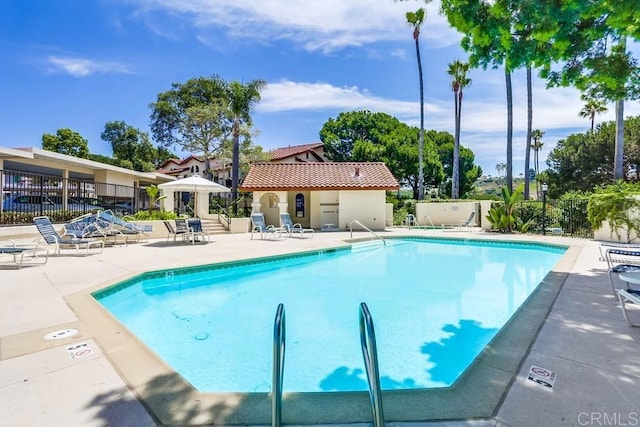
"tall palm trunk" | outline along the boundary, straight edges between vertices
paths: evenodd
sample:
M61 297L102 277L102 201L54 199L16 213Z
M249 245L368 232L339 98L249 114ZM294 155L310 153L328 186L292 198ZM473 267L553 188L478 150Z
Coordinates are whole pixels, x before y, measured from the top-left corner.
M454 121L455 125L454 138L454 144L452 164L452 191L451 195L452 199L459 199L459 152L460 130L460 98L459 96L460 92L458 88L454 88Z
M511 74L507 66L505 64L505 79L506 85L507 107L507 139L506 162L506 185L511 195L513 188L513 179L512 148L513 126L513 104L512 93Z
M233 129L232 127L233 137L232 164L232 189L233 211L234 215L237 215L238 211L237 197L238 193L239 175L239 142L240 126L239 119L237 116L234 120Z
M614 169L614 179L618 180L620 179L624 179L623 163L624 153L624 104L624 100L618 100L616 103L616 123L615 146Z
M462 106L462 93L459 89L454 92L454 98L455 130L453 150L453 162L451 174L451 199L460 199L460 110Z
M418 188L418 200L423 200L424 196L424 173L423 166L424 162L423 158L424 142L424 93L423 76L419 43L419 30L414 32L414 36L416 49L417 60L419 75L420 99L420 124L419 147L419 157Z
M525 158L524 185L524 199L529 201L530 185L529 175L530 163L531 139L532 137L532 88L531 67L529 64L526 68L527 84L527 128Z

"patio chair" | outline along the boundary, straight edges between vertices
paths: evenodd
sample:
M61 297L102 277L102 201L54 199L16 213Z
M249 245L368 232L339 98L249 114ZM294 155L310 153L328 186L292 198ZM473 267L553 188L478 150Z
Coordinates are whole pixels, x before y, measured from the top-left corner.
M261 239L269 238L267 237L272 236L275 238L281 238L282 229L278 227L271 225L266 225L263 213L252 213L251 216L252 225L253 225L251 232L251 241L253 238L254 233L259 233Z
M17 268L21 268L25 262L25 255L29 255L32 257L26 262L29 264L38 264L42 265L47 263L48 259L48 250L44 249L44 259L38 257L38 248L17 247L16 244L12 239L8 239L9 244L0 243L0 255L6 255L11 258L12 261L0 261L0 265L5 266L12 266Z
M196 236L202 236L203 240L206 236L207 243L210 239L209 233L205 231L200 218L192 218L187 221L188 228L192 234L192 241L195 245L195 240Z
M294 224L289 214L290 213L280 213L280 220L282 225L282 229L286 231L289 236L297 235L303 238L305 234L309 234L313 238L314 230L310 228L303 228L299 222Z
M179 235L180 235L184 241L190 238L191 233L189 229L186 225L186 221L183 223L184 220L176 220L176 227L173 226L170 221L166 220L162 220L168 232L167 243L173 234L174 243ZM180 224L180 226L177 225Z
M630 321L625 303L629 302L635 304L636 306L640 305L640 291L631 289L620 289L617 291L617 295L624 318L627 323L631 326L640 327L640 324L634 323Z
M41 236L40 241L54 246L54 254L60 256L62 248L74 248L77 254L82 249L86 250L86 254L88 255L91 248L99 248L101 254L104 248L104 240L96 240L84 239L67 236L61 237L55 230L49 217L45 216L34 217L33 220Z

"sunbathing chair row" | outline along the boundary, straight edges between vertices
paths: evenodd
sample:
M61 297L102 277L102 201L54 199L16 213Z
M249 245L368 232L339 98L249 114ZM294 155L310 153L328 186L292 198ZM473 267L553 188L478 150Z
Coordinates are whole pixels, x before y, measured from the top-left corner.
M269 238L280 239L283 233L290 237L295 236L303 237L306 236L313 237L314 233L314 230L310 228L303 228L301 224L297 223L294 224L288 213L281 213L280 215L281 227L276 227L273 225L267 225L265 221L263 213L253 213L251 216L252 225L251 236L252 241L254 234L259 234L261 239L267 239Z
M624 318L627 323L632 326L640 326L632 322L629 317L626 304L629 303L640 305L640 290L631 288L631 283L637 284L640 283L640 246L634 245L602 244L600 248L601 259L607 262L608 272L608 278L614 294L617 298ZM626 287L618 289L615 285L613 279L613 274L617 274L621 280L626 282Z
M151 230L148 230L134 223L126 221L116 216L109 210L99 211L95 214L87 214L76 218L64 225L64 232L63 236L73 237L83 239L103 239L105 243L118 244L124 244L140 242L142 237L148 239Z

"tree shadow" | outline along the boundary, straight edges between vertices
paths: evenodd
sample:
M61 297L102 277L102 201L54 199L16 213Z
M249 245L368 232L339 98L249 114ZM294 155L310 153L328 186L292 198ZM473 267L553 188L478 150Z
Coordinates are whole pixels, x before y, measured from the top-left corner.
M448 337L434 342L424 343L420 351L428 357L429 361L434 364L433 368L427 369L433 381L451 385L498 332L498 328L483 328L477 321L464 319L459 321L459 326L448 324L443 327L443 331L452 334Z

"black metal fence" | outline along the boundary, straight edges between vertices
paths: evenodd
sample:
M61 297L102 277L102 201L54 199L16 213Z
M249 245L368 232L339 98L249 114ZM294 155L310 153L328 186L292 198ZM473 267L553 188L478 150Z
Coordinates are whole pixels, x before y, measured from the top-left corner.
M0 207L0 225L31 224L35 216L47 215L55 222L65 221L83 214L95 211L99 209L110 209L117 213L122 215L131 213L148 202L148 197L144 190L136 187L65 178L40 174L0 170L0 183L2 187L2 203Z
M588 200L584 199L575 199L573 200L523 201L518 203L515 209L516 213L525 223L531 221L533 225L529 228L529 232L533 233L560 234L570 236L585 238L593 238L593 231L591 225L588 220L587 209Z

